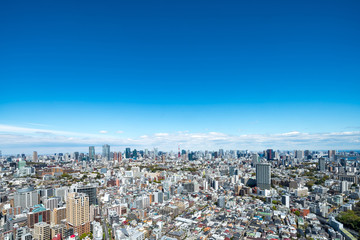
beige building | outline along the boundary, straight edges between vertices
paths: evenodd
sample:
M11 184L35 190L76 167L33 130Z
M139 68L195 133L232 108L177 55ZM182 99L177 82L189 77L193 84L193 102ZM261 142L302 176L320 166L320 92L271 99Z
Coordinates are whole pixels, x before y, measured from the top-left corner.
M78 233L79 236L85 233L89 233L90 231L90 218L89 199L88 195L83 193L73 192L75 193L69 193L67 197L66 206L66 224L68 229L73 228L74 229L74 233Z
M53 238L58 234L62 234L60 235L64 238L62 239L65 239L64 235L65 235L66 226L64 224L60 224L58 225L54 225L50 227L51 231L51 238Z
M54 209L51 213L51 224L54 225L61 224L61 220L66 219L66 207L62 207L58 208L54 208Z
M51 239L50 230L50 225L44 222L39 222L34 225L34 240L47 240Z

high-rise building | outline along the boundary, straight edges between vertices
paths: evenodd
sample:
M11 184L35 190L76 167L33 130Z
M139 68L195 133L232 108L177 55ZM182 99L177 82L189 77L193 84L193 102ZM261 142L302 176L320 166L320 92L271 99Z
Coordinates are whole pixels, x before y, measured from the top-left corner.
M33 162L37 162L38 160L38 156L37 151L33 151L33 156L32 160Z
M225 197L224 196L220 196L218 199L218 203L217 201L218 205L218 207L223 208L225 207Z
M95 160L95 147L93 146L89 146L89 160Z
M110 145L106 144L104 146L103 144L102 151L102 157L106 159L105 160L109 161L110 159Z
M136 148L135 150L134 148L132 156L134 159L137 159L137 155L138 155Z
M26 164L27 164L25 160L21 159L20 161L19 159L18 166L19 171L20 170L24 168L25 166L26 168Z
M274 153L273 149L267 149L266 152L266 156L267 160L273 160L274 158Z
M295 153L295 158L300 160L301 159L305 158L304 157L304 151L302 150L296 150Z
M46 208L51 210L51 211L56 208L58 207L59 199L61 198L59 198L53 197L55 198L50 198L44 199L44 202L43 200L45 207Z
M252 155L252 163L254 167L259 161L259 157L257 153L256 153Z
M287 207L288 209L290 206L290 197L287 195L283 195L281 200L283 205Z
M336 151L334 150L328 150L328 157L330 160L334 160L336 153Z
M74 152L74 159L77 160L81 160L83 159L79 159L80 154L78 153L80 152Z
M219 156L220 158L224 157L224 150L223 149L219 149Z
M50 209L47 209L41 204L37 205L35 205L33 210L29 213L27 215L27 223L29 228L33 228L36 223L43 222L50 224L50 213L51 213Z
M318 163L318 165L319 171L324 172L326 171L326 166L325 159L323 158L319 158Z
M50 229L50 225L44 222L39 222L34 225L34 240L47 240L51 239Z
M126 148L125 151L125 158L127 159L131 158L131 149L130 148Z
M33 186L28 188L22 189L17 190L17 191L14 196L14 203L15 207L21 206L23 209L34 206L34 205L38 204L39 199L38 198L38 192L34 190Z
M79 236L85 233L89 233L90 231L90 215L89 202L89 198L86 194L82 193L78 193L74 192L75 193L69 193L67 197L66 206L66 224L68 229L73 228L75 233L78 233Z
M155 192L154 195L154 201L157 203L163 203L164 198L163 193L164 192Z
M256 177L257 187L259 187L261 189L270 189L271 187L271 165L268 163L258 163L256 166Z
M67 239L65 235L66 235L66 225L62 224L59 224L55 225L51 225L50 227L51 235L51 239L55 238L59 233L61 236L60 240L61 239Z
M347 167L347 160L343 158L341 159L340 160L340 165L345 168Z
M54 225L61 224L61 220L66 219L66 207L61 207L59 208L55 208L51 213L51 224Z
M341 181L340 184L340 192L342 193L346 193L344 192L348 191L349 186L350 184L346 181Z
M77 185L72 187L72 192L76 192L83 193L87 194L87 195L89 198L89 204L92 205L97 205L97 188L96 186L88 185L80 186L82 185Z

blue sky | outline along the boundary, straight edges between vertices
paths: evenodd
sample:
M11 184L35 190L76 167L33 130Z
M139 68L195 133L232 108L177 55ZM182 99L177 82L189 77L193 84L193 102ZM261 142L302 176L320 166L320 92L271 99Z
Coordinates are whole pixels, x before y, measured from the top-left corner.
M0 49L0 149L5 153L31 152L33 148L44 153L76 149L86 152L86 145L111 143L114 149L122 149L127 145L142 148L158 147L167 150L176 150L178 144L190 149L260 149L270 147L280 149L313 148L326 149L360 149L360 99L359 95L360 79L360 3L356 1L100 1L5 1L0 10L1 30Z

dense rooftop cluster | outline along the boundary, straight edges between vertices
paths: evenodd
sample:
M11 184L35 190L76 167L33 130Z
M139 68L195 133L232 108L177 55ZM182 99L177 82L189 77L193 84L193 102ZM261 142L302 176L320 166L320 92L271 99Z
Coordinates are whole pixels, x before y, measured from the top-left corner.
M276 151L269 149L262 152L238 151L195 151L163 152L156 149L140 151L127 149L123 152L110 152L110 145L103 145L102 154L96 154L94 146L89 148L89 153L60 153L52 155L39 155L35 152L31 155L4 156L0 157L0 239L8 240L89 239L113 239L117 240L134 239L220 239L356 239L359 235L360 211L359 164L360 156L359 152L343 151Z

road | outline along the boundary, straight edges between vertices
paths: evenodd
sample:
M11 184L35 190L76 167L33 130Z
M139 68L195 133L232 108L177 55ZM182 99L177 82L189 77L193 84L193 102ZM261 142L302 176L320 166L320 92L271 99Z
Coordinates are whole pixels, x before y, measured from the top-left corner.
M105 234L105 240L110 240L108 229L105 218L104 217L103 213L102 208L100 208L100 212L101 218L103 225L103 230Z
M344 227L344 229L345 229L353 235L354 237L359 238L359 234L358 232L348 228ZM328 219L318 215L316 215L316 216L322 224L327 224L328 226Z

